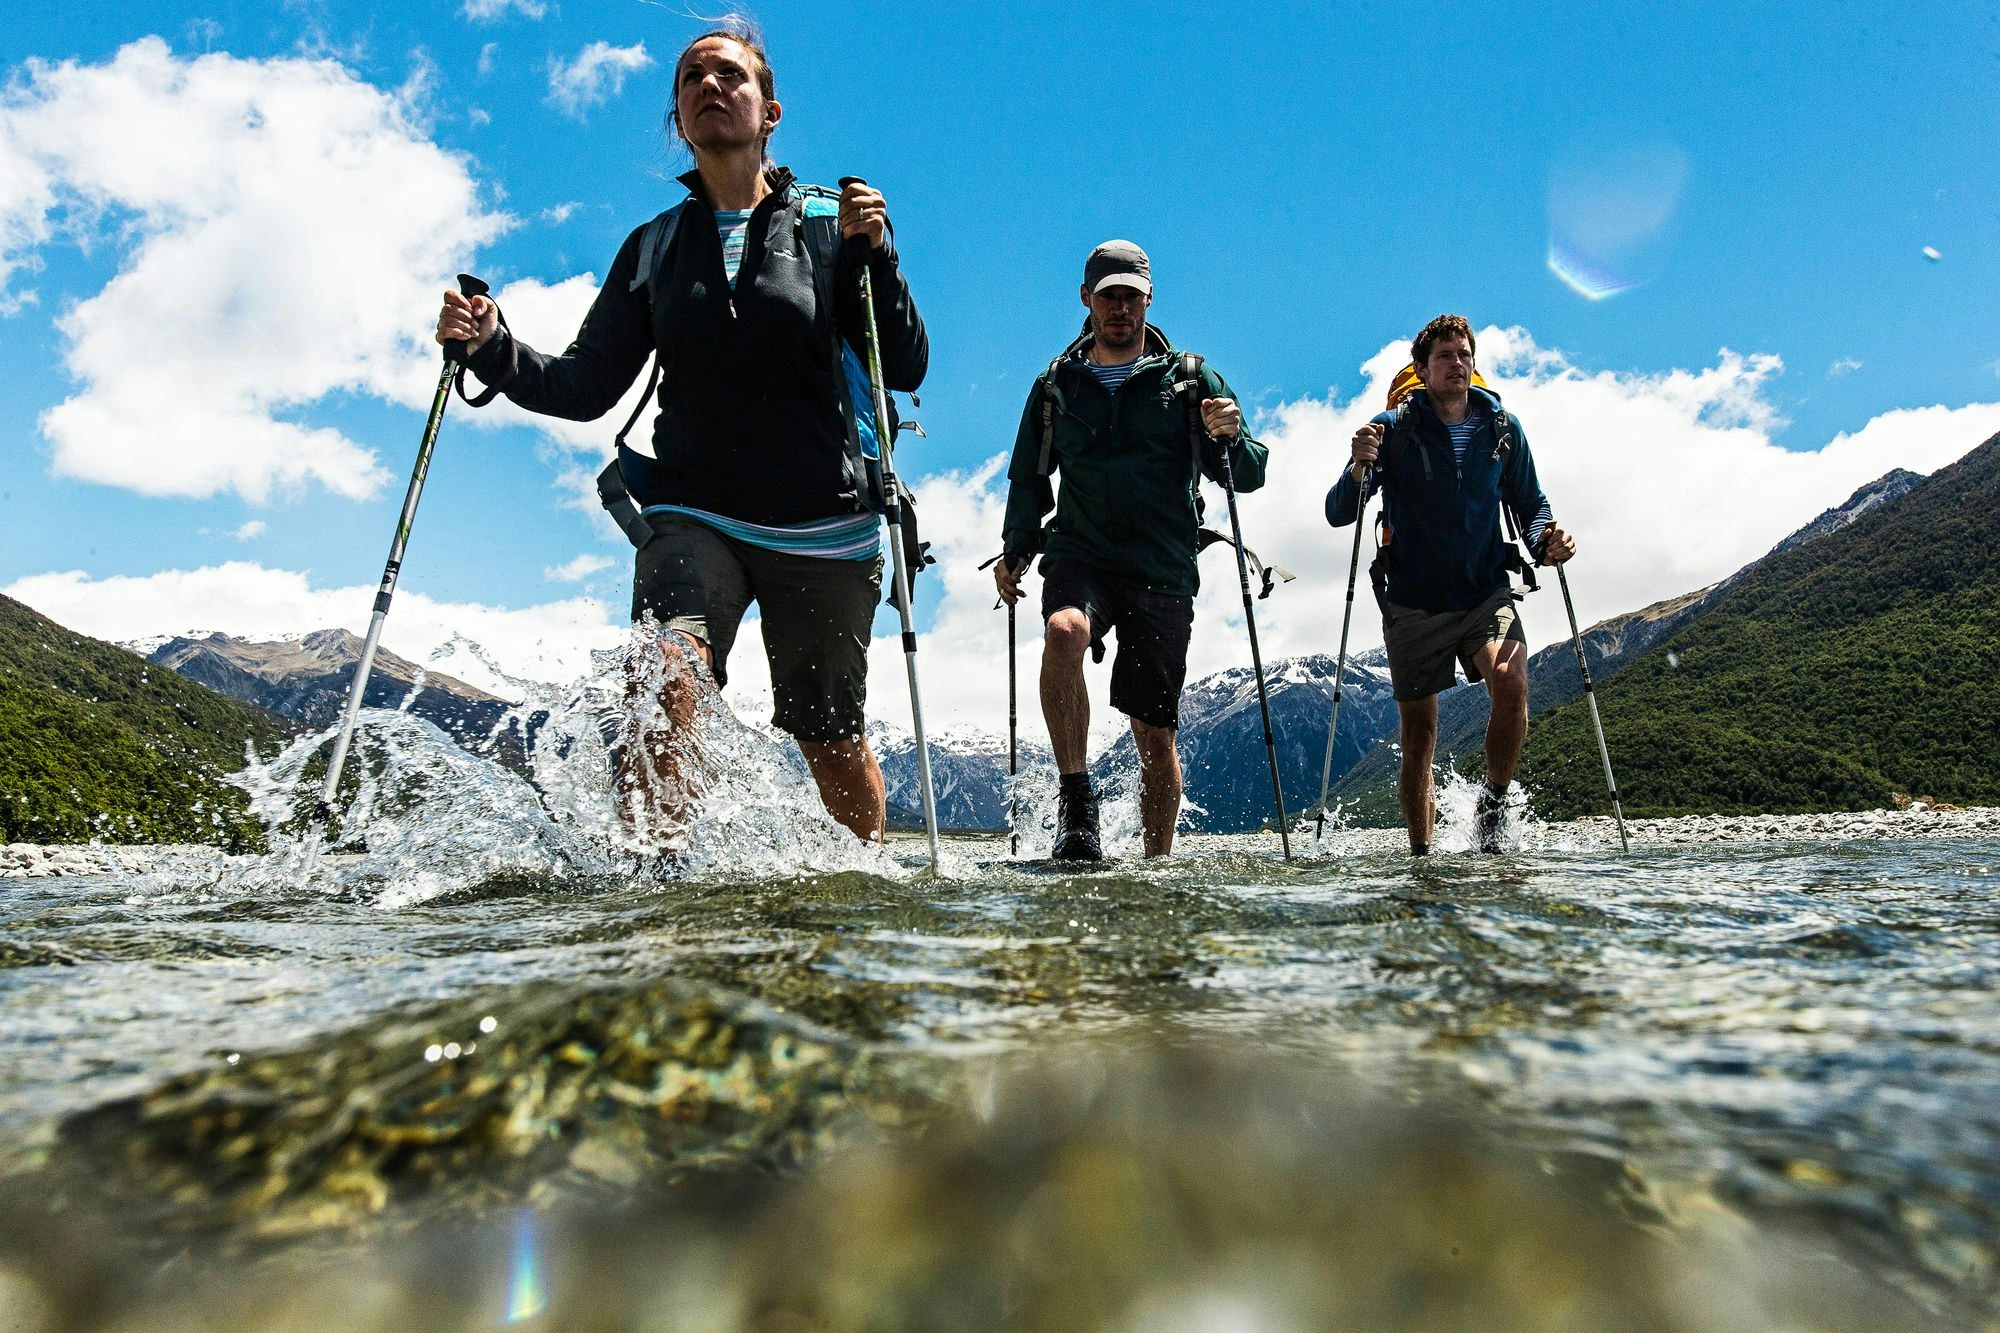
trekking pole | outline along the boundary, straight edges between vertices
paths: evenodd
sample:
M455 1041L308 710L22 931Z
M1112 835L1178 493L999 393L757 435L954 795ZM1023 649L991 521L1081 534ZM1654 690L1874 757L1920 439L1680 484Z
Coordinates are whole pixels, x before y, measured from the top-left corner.
M465 342L452 341L444 346L442 367L405 498L374 603L372 617L353 676L315 814L320 824L331 822L333 804L390 604L450 391L468 355ZM488 295L489 285L473 275L458 274L460 292L468 298Z
M1230 450L1227 442L1219 442L1223 465L1223 479L1236 555L1242 599L1248 631L1268 762L1284 859L1290 860L1289 831L1270 715L1252 602L1250 581L1240 526Z
M1017 788L1018 766L1018 749L1016 607L1012 601L1007 606L1008 634L1008 655L1009 795L1010 856L1018 856L1018 797Z
M1557 563L1556 569L1572 633L1572 641L1594 730L1620 838L1622 851L1629 854L1629 844L1622 815L1622 810L1591 676L1587 666L1573 604L1562 563Z
M1326 804L1330 788L1330 779L1351 621L1368 496L1368 482L1372 474L1372 468L1363 474L1357 507L1355 536L1346 593L1328 733L1323 762L1321 790L1315 828L1315 841L1322 839L1326 818Z
M917 647L909 585L908 553L903 546L902 505L892 459L893 445L887 426L889 414L873 300L872 274L868 264L866 237L855 236L843 243L857 260L860 299L863 311L867 364L870 379L895 590L911 700L922 803L933 870L938 871L941 857L933 782L920 696L916 659ZM844 177L838 182L843 189L850 184L866 184L860 177Z

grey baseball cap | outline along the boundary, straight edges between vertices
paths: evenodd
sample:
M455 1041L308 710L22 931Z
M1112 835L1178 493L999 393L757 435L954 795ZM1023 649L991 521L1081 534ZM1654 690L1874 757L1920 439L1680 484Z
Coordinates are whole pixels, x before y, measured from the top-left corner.
M1126 240L1110 240L1099 245L1091 253L1085 265L1084 285L1092 294L1111 286L1129 286L1149 295L1152 290L1149 259L1139 246Z

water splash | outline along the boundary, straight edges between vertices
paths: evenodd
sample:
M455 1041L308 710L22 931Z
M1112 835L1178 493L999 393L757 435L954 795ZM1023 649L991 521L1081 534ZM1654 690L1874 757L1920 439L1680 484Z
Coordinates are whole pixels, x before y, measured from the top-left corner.
M524 699L503 723L529 737L526 777L460 747L436 726L402 710L363 709L329 838L313 820L331 729L301 737L269 763L253 762L239 779L272 836L272 856L230 868L216 887L251 892L286 891L305 884L317 892L363 894L389 909L424 902L499 878L529 877L558 884L600 876L691 878L724 874L763 877L853 871L900 878L909 871L883 849L864 844L827 814L796 750L739 722L711 686L697 691L692 733L657 739L668 727L658 695L668 669L651 626L641 626L616 650L594 654L588 677L561 687L522 683ZM620 809L619 762L625 752L653 764L666 755L686 766L694 802L680 819L648 822Z

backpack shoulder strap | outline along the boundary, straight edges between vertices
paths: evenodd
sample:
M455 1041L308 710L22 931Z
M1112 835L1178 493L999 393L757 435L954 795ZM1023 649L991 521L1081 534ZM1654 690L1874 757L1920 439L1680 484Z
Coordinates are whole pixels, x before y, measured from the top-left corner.
M1045 479L1053 473L1053 444L1055 420L1067 404L1057 381L1057 371L1065 357L1057 356L1039 378L1042 395L1041 408L1041 438L1037 474Z
M683 214L693 199L691 195L658 215L647 224L641 235L637 266L628 290L635 291L645 287L650 301L655 295L657 271L664 262L676 236Z
M1378 462L1379 469L1385 477L1393 472L1414 439L1416 427L1413 400L1406 397L1399 405L1386 431ZM1430 475L1430 459L1419 452L1428 479Z
M1197 353L1183 351L1178 354L1178 375L1171 389L1184 397L1185 426L1189 447L1193 483L1198 491L1200 476L1200 446L1206 435L1201 414L1203 381L1201 374L1204 358Z

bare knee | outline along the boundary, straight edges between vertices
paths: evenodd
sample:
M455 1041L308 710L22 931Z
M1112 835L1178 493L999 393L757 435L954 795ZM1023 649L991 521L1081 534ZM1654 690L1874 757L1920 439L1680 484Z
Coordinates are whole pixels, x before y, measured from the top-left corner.
M1064 608L1050 616L1046 624L1045 654L1053 660L1064 664L1080 666L1091 644L1091 627L1089 619L1082 611L1074 608Z
M1138 757L1142 770L1151 771L1163 765L1171 769L1177 759L1177 729L1152 726L1134 719L1132 725Z

